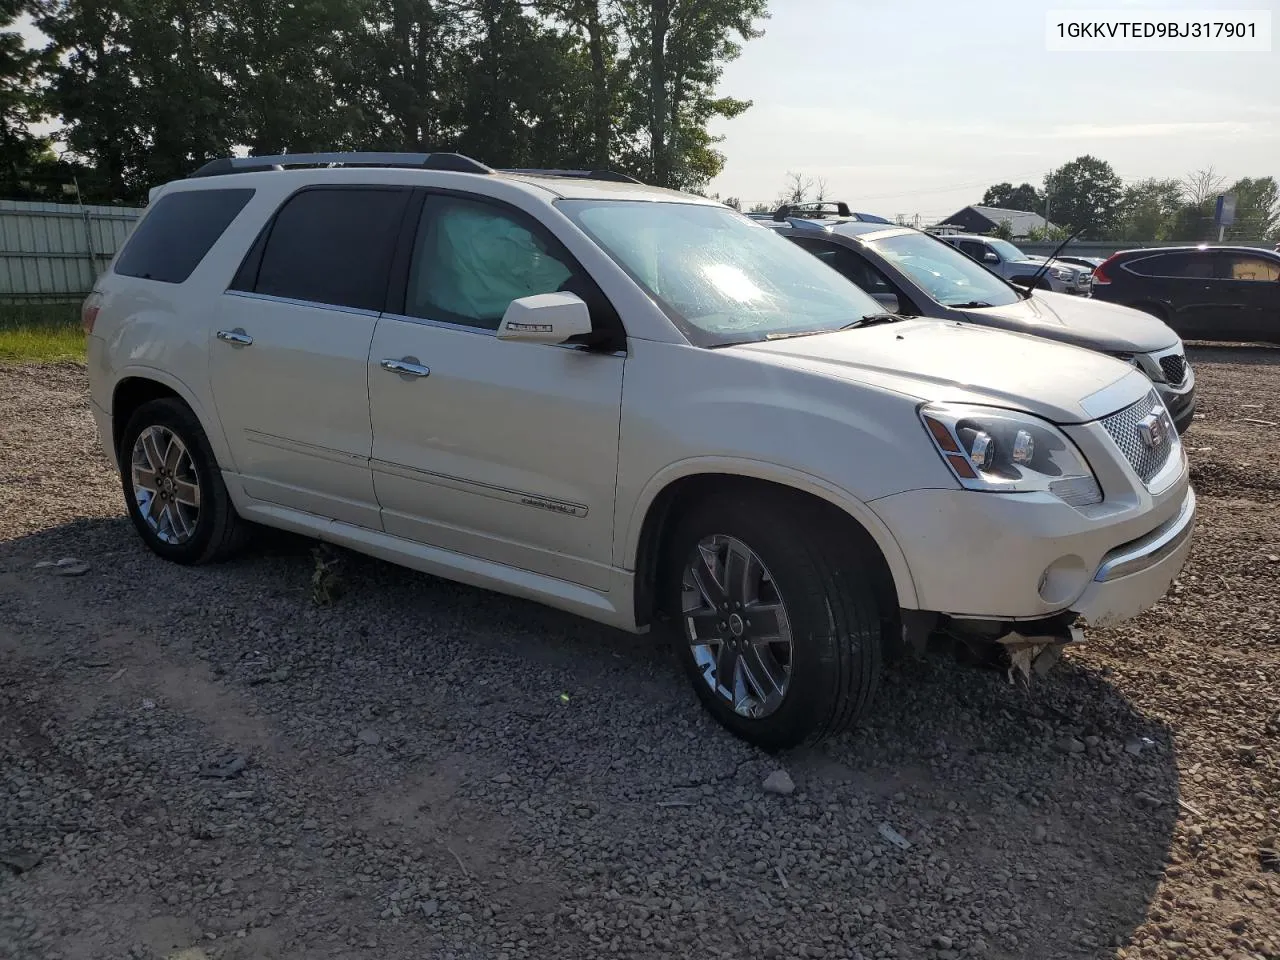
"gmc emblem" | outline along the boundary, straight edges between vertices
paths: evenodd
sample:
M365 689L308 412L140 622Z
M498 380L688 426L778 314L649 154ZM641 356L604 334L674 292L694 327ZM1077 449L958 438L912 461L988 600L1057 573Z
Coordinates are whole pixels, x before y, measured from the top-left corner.
M1137 431L1139 439L1148 450L1155 451L1161 448L1168 440L1165 412L1163 407L1157 406L1137 424Z

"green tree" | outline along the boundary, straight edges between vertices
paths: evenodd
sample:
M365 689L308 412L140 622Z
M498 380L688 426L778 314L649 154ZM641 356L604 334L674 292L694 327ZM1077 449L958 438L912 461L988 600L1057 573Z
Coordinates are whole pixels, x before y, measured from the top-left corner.
M1280 190L1274 177L1267 176L1258 178L1242 178L1227 188L1226 193L1235 195L1236 201L1234 224L1227 229L1226 236L1237 240L1280 239Z
M1100 239L1110 235L1115 226L1123 197L1123 183L1108 163L1090 155L1083 155L1053 171L1045 178L1045 189L1049 196L1049 220L1072 231L1083 230L1085 238Z
M1148 178L1129 185L1124 191L1116 233L1116 239L1127 241L1171 240L1179 213L1184 205L1184 188L1182 183L1175 179Z
M1007 181L988 187L984 194L980 205L1020 211L1039 212L1043 209L1043 196L1031 183L1024 183L1016 187Z
M987 234L990 236L1006 240L1013 240L1013 229L1012 220L1008 218L1002 218Z
M643 171L648 181L660 186L683 187L703 185L722 170L724 158L714 147L717 141L706 128L715 116L733 118L749 108L750 102L713 95L725 65L741 53L741 42L762 35L755 22L767 16L767 0L619 0L629 48L626 64L633 93L629 114L637 139L629 163Z

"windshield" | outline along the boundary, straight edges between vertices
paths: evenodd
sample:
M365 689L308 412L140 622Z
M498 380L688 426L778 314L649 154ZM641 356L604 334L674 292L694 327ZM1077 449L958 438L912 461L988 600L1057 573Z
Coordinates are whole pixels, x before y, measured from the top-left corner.
M721 346L789 335L839 329L869 315L882 314L884 309L860 288L793 243L727 207L661 202L562 200L556 204L634 278L697 346Z
M947 306L1005 306L1017 302L1021 299L1015 290L1001 279L949 245L921 233L908 233L873 241L869 246L921 286L936 301Z
M1010 242L996 238L988 238L987 242L1000 256L1002 260L1023 260L1028 259L1026 255Z

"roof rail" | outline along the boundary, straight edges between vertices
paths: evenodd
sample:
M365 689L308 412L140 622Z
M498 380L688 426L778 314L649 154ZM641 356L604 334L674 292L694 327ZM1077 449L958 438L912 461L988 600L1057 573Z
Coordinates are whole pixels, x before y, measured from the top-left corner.
M346 152L303 153L262 156L220 158L209 162L190 174L189 178L283 169L290 166L341 165L346 166L399 167L481 174L493 174L493 169L459 153Z
M642 181L623 173L608 170L537 169L533 168L506 168L495 171L502 173L527 176L558 177L600 180L604 181L643 184Z
M782 204L774 214L775 219L781 221L791 216L806 216L805 211L811 211L819 216L823 213L823 208L834 208L837 216L846 217L851 216L851 208L844 202L815 201L789 204Z

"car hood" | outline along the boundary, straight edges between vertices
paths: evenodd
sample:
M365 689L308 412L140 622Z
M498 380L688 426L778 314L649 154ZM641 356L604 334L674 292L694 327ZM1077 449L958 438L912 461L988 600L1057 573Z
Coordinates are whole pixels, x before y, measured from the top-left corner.
M1071 271L1075 273L1092 273L1092 268L1081 266L1081 265L1055 259L1050 262L1050 269L1063 269ZM1032 255L1028 255L1021 261L1015 262L1031 264L1038 268L1044 265L1046 261L1045 257Z
M1178 342L1178 335L1160 319L1135 309L1089 298L1037 290L1031 297L1006 306L963 310L965 315L979 324L1043 337L1111 353L1143 353L1170 348Z
M975 403L1027 411L1058 423L1085 423L1137 401L1152 389L1149 381L1140 373L1119 360L1036 337L1017 335L955 322L919 319L822 334L745 344L724 348L737 354L892 391L930 402Z

